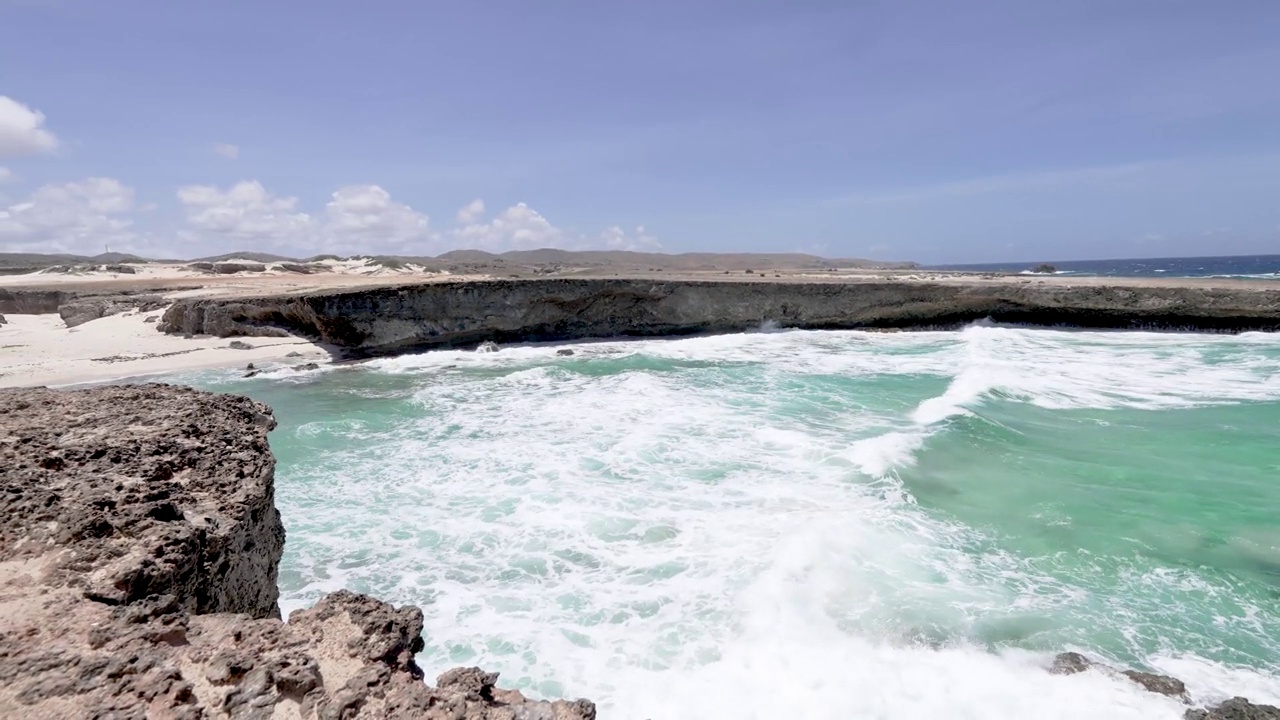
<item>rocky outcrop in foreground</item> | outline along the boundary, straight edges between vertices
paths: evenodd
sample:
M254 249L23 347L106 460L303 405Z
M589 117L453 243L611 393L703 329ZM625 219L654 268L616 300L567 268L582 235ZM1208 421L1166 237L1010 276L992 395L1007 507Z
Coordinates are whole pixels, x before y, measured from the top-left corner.
M487 718L577 720L596 716L590 701L541 703L495 687L496 676L474 668L450 670L429 687L413 659L422 646L423 613L350 592L335 592L283 624L278 618L276 579L285 534L274 501L274 465L266 435L276 425L269 408L251 400L162 384L67 391L32 389L0 391L0 718Z
M1110 328L1154 327L1229 331L1280 329L1280 289L1134 285L1070 285L1051 283L870 281L832 282L768 282L614 279L544 279L534 280L422 283L381 288L253 298L180 299L166 312L158 328L170 333L220 336L301 334L361 355L384 355L442 347L473 346L483 342L565 341L586 338L671 335L744 331L771 321L785 327L817 329L952 326L985 318L1017 323Z

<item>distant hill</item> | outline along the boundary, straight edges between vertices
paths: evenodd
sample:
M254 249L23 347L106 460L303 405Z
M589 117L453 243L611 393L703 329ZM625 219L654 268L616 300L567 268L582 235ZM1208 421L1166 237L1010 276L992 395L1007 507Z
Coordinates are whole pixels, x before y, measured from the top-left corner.
M501 256L481 250L454 250L442 254L433 259L444 261L453 262L465 262L469 263L494 261Z
M512 251L496 256L519 264L532 265L558 264L579 267L614 267L622 269L709 270L823 269L830 267L856 268L913 267L913 263L880 262L861 259L827 259L812 255L797 253L696 253L668 254L625 251L568 251L556 249L540 249L527 251Z
M10 253L0 253L0 267L45 267L57 265L95 264L148 263L153 261L134 255L114 252L104 253L94 256L84 256L68 254Z
M300 262L300 259L274 254L249 251L238 251L215 256L196 258L191 262L219 262L236 259L242 259L260 263L285 262Z
M435 257L403 256L382 256L435 269L459 269L498 272L559 266L565 269L592 269L690 271L703 270L754 271L841 268L915 268L916 263L884 262L862 259L829 259L803 253L696 253L668 254L625 251L574 251L546 248L533 250L512 251L496 254L481 250L454 250ZM157 262L129 254L112 252L90 257L65 254L0 253L0 269L36 269L58 265L134 263ZM166 259L162 262L217 262L239 258L260 263L305 261L277 254L249 251L239 251L187 261ZM313 256L312 260L335 256Z
M153 261L132 254L115 252L107 252L88 258L88 262L95 263L109 264L132 263L149 263Z

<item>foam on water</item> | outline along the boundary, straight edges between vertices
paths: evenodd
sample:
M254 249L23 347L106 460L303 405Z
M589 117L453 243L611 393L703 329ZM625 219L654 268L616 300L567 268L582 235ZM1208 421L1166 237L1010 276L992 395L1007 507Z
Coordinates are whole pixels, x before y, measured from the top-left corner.
M429 674L463 662L502 671L504 680L539 695L592 697L608 718L804 717L1180 718L1179 704L1094 672L1066 678L1045 673L1046 652L1019 650L1019 640L1046 622L1143 623L1140 601L1089 619L1071 615L1093 598L1086 578L1063 573L1052 558L1029 558L1001 548L999 538L919 506L897 476L959 421L984 419L990 401L1039 407L1160 410L1280 399L1280 346L1273 337L1053 332L976 325L958 333L773 332L664 341L583 343L567 358L539 346L504 348L500 353L442 352L374 361L361 371L311 379L344 394L290 425L283 394L274 399L283 421L272 442L282 457L278 495L290 536L281 581L286 612L344 586L423 606L427 622L422 662ZM1235 666L1180 651L1176 644L1144 659L1184 678L1201 698L1243 693L1260 700L1280 696L1276 668ZM1189 598L1177 583L1213 583L1185 571L1163 575L1135 566L1132 582ZM297 379L254 378L268 394ZM1263 625L1277 619L1273 608L1260 610Z

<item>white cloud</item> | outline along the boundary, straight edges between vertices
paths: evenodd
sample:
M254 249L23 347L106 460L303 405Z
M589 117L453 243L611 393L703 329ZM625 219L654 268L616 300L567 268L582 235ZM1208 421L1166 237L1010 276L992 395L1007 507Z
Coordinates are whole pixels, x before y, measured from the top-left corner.
M490 222L469 224L454 231L451 235L451 247L497 251L563 247L566 243L565 233L551 224L545 217L522 202L502 211Z
M560 229L538 212L524 203L519 203L502 211L489 222L472 222L449 232L445 239L449 249L480 249L496 252L549 248L573 250L603 249L612 250L659 251L661 246L656 237L649 235L641 225L630 233L615 225L593 237ZM475 200L458 212L460 225L464 220L478 218L483 211L483 201Z
M523 202L506 208L487 221L483 221L484 203L477 199L458 212L458 218L476 220L449 230L433 232L428 216L395 199L379 185L348 185L333 192L321 213L308 214L297 197L273 194L258 181L242 181L228 187L189 185L176 190L184 220L179 227L164 227L161 217L148 217L146 233L134 226L156 206L135 204L135 191L112 178L91 178L85 181L42 186L24 200L4 207L5 200L0 196L0 251L99 253L107 243L113 248L158 256L193 257L237 250L275 251L304 257L321 252L418 255L433 255L454 248L474 248L498 252L536 248L660 250L659 242L641 226L629 231L615 225L594 236L561 229Z
M213 151L217 154L225 158L234 160L238 158L240 150L238 146L233 144L220 143L213 146Z
M136 239L131 219L135 194L133 189L112 178L90 178L85 181L46 185L39 188L25 201L0 210L0 249L10 252L73 252L96 254L107 244L118 246L125 245Z
M22 178L16 175L13 171L6 167L0 166L0 185L17 182Z
M426 215L415 211L407 205L393 201L386 190L376 185L353 185L341 188L335 192L327 205L323 234L328 244L336 248L370 249L421 250L426 248L406 248L406 243L427 240L429 219ZM396 247L388 248L388 242Z
M485 211L485 206L482 200L478 198L473 200L458 211L456 217L457 224L465 226L477 223L483 218Z
M0 95L0 157L11 157L53 152L58 146L58 141L55 135L42 127L46 118L43 114L7 96Z
M224 191L214 186L196 185L181 187L176 195L185 208L187 223L198 235L185 235L186 239L195 240L200 234L250 244L236 249L268 249L252 243L277 243L302 246L311 241L314 228L312 217L298 210L298 199L294 197L277 197L270 193L258 181L242 181Z
M302 211L298 198L276 196L257 181L242 181L225 190L212 186L188 186L178 190L178 197L186 211L187 230L180 235L189 242L204 242L206 247L211 243L221 251L244 250L284 251L308 256L322 251L414 254L428 252L433 248L411 245L430 240L428 217L405 204L394 201L386 190L376 185L346 185L333 193L321 216L314 217Z
M605 230L599 237L599 244L603 249L651 252L661 252L661 245L656 238L647 234L643 226L637 226L633 233L628 233L618 226L614 226Z

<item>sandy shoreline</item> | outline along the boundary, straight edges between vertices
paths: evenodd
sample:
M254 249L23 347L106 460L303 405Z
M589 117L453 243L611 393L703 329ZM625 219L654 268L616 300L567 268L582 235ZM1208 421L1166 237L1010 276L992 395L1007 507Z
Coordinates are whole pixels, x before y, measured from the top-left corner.
M155 323L164 310L109 315L69 329L57 314L32 315L7 313L7 324L0 324L0 387L79 384L197 369L278 363L289 365L331 361L331 353L300 336L238 338L250 349L233 349L229 338L185 337L157 332ZM0 276L0 298L8 291L18 293L44 290L93 295L143 293L163 295L167 299L289 295L321 291L360 290L376 287L508 279L489 275L466 275L437 272L368 271L364 266L333 266L329 271L313 274L256 272L221 275L197 274L182 266L154 264L140 268L138 274L94 272L61 275L42 273ZM545 279L625 278L642 280L777 283L830 283L853 284L872 282L1075 288L1187 288L1273 291L1280 288L1275 281L1225 278L1121 278L1009 275L911 270L850 269L831 272L808 269L745 272L600 270L567 268Z
M154 322L146 322L147 317L160 315L162 310L149 313L116 315L99 319L68 329L57 314L8 315L6 324L0 325L0 387L57 386L96 382L189 370L226 367L243 367L249 363L266 367L274 363L291 365L329 361L329 354L304 338L241 338L251 349L232 349L227 338L186 338L157 332Z

